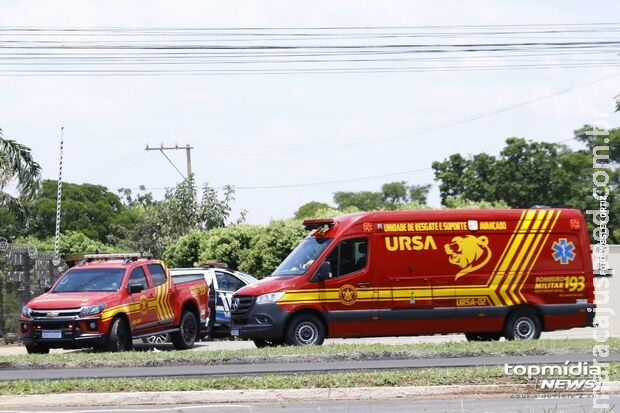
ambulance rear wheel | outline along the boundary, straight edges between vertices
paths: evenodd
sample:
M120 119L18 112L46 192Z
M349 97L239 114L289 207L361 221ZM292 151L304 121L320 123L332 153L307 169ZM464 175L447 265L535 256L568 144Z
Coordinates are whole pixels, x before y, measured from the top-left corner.
M321 345L325 338L325 328L322 322L315 316L311 314L302 314L297 316L296 316L289 322L285 338L287 344L292 345L299 345L303 346L312 345Z
M530 340L539 339L541 332L541 323L539 318L533 311L517 311L508 318L504 330L504 335L507 340Z

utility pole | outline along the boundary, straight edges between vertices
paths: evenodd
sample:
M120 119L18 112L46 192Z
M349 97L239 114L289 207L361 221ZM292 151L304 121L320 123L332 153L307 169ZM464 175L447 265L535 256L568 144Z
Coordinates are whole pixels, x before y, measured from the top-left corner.
M145 150L148 151L160 151L163 155L184 179L188 179L192 175L191 160L191 150L194 149L190 144L186 144L185 147L180 146L176 143L175 146L165 147L163 143L158 147L150 147L147 143ZM167 150L186 150L186 158L187 176L184 176L181 172L165 153Z

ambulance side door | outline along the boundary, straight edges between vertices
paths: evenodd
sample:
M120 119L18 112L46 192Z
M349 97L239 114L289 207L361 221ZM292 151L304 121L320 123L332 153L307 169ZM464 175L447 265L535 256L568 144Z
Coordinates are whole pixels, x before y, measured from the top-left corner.
M376 309L376 283L374 277L375 272L371 270L373 263L370 245L371 240L367 237L356 237L343 240L334 246L325 260L331 263L332 277L318 283L318 289L321 305L330 323L330 336L348 337L355 336L367 336L372 331L371 326Z
M402 233L397 235L391 234L380 234L378 253L381 257L385 287L380 289L379 316L379 322L377 328L387 335L405 335L431 333L439 332L444 321L437 320L446 316L443 312L436 309L437 304L442 305L442 301L435 302L433 292L434 288L442 283L437 280L438 271L437 267L441 267L442 253L437 244L437 236L433 234L419 233Z

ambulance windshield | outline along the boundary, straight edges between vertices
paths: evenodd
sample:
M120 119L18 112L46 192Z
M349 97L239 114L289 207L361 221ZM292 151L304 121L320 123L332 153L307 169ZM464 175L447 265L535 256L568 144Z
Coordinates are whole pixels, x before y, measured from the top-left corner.
M318 238L311 236L309 236L297 246L275 271L272 275L303 275L327 247L331 242L333 238Z

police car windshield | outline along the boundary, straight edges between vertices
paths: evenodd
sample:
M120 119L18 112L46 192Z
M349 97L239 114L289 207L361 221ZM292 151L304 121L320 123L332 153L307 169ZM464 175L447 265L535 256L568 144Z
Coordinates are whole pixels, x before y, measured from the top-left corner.
M76 269L68 271L61 279L52 291L54 293L100 291L117 291L121 285L124 273L124 269L120 268L116 269L107 268L109 269Z
M300 243L282 263L275 271L272 275L303 275L327 247L331 243L332 239L330 238L317 238L310 236Z

